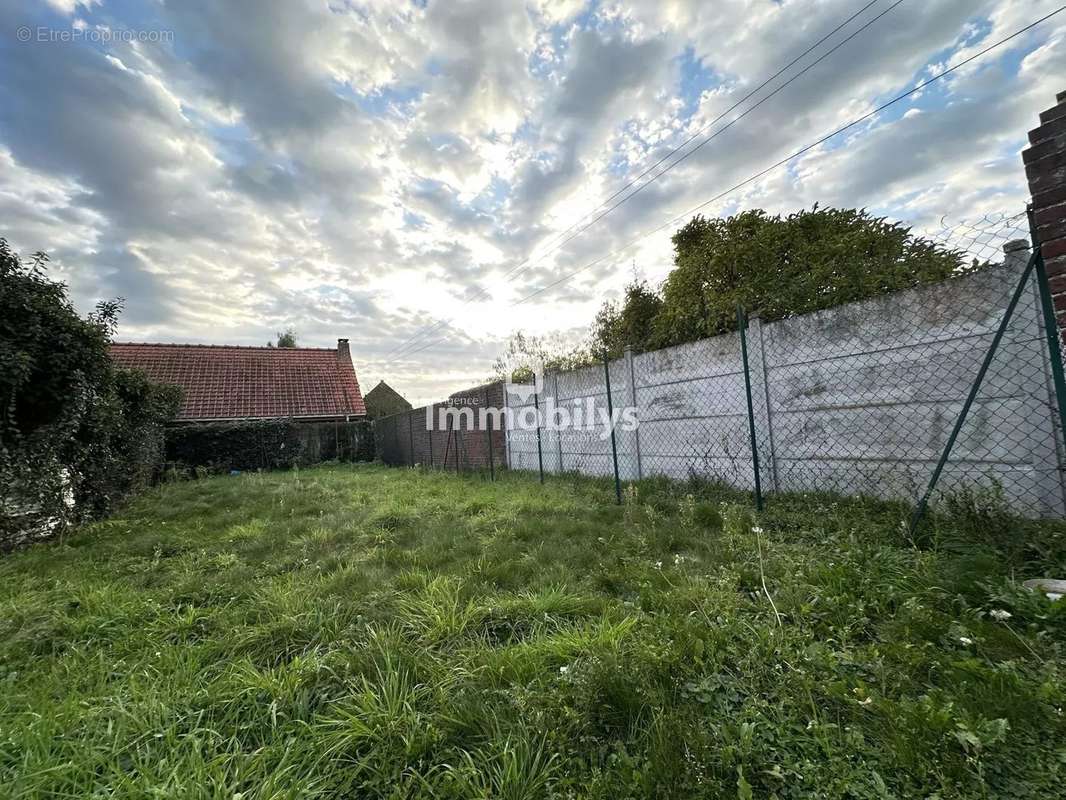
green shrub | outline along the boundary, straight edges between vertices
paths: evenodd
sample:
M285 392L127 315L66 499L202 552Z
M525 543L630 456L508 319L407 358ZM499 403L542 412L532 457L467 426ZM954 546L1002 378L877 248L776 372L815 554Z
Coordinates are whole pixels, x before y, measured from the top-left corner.
M278 469L307 466L328 461L352 462L374 460L374 445L372 425L367 421L343 422L302 422L290 419L185 424L172 427L166 431L166 458L176 473L227 472L234 470Z
M0 318L0 549L60 530L67 521L100 517L125 497L148 484L161 463L162 423L176 413L181 398L179 389L150 384L144 375L113 367L108 350L122 301L101 302L88 318L80 317L69 302L66 285L51 280L43 273L48 257L38 252L27 266L0 237L0 285L5 306Z
M619 358L626 344L640 350L667 347L735 330L737 303L768 322L947 279L980 266L966 262L961 253L913 235L908 227L872 216L863 209L820 208L816 206L782 217L755 208L727 218L709 219L698 215L673 235L674 267L658 290L639 281L628 286L621 304L605 303L594 321L592 342Z

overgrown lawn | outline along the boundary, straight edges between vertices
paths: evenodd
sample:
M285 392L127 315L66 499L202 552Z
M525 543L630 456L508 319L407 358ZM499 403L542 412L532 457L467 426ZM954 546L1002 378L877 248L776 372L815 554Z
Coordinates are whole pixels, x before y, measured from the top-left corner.
M1064 525L1020 523L978 500L963 498L912 542L904 534L904 506L813 497L778 499L756 518L744 497L703 486L648 482L628 489L623 507L614 506L612 486L597 480L506 475L498 480L368 466L339 466L169 484L147 493L121 514L57 542L0 558L0 797L290 798L317 797L581 798L1058 797L1066 786L1065 607L1019 588L1024 577L1066 575Z

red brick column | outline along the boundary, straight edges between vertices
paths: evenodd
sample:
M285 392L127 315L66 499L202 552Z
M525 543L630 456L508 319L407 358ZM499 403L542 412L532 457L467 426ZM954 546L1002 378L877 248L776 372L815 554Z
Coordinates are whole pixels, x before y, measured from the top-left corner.
M1031 146L1022 153L1031 194L1035 223L1054 301L1060 332L1066 339L1066 91L1057 95L1058 105L1040 114L1041 125L1028 133Z

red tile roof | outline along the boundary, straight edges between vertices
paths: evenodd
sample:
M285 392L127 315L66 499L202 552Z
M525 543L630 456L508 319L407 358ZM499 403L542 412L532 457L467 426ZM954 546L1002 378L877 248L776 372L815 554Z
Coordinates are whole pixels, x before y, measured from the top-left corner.
M153 382L176 384L184 390L184 401L176 419L183 421L253 418L362 416L366 413L356 375L345 340L340 349L255 347L177 344L119 343L111 344L111 357L123 367L142 369Z

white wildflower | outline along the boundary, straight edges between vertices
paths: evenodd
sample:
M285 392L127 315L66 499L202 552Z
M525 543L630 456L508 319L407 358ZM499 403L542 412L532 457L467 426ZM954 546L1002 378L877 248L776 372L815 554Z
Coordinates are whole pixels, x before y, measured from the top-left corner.
M679 554L674 554L674 565L676 566L681 565L685 561L685 557Z
M564 675L568 673L570 668L568 667L570 666L561 666L559 669L560 674Z
M961 636L958 640L963 644L968 646L973 644L973 640L969 637Z
M758 526L753 526L752 528L752 532L756 534L761 534L765 531L762 527Z
M657 561L654 566L656 570L661 570L663 563L662 561Z
M1001 609L995 609L990 612L990 615L994 620L1002 622L1012 617L1011 613L1005 610Z

